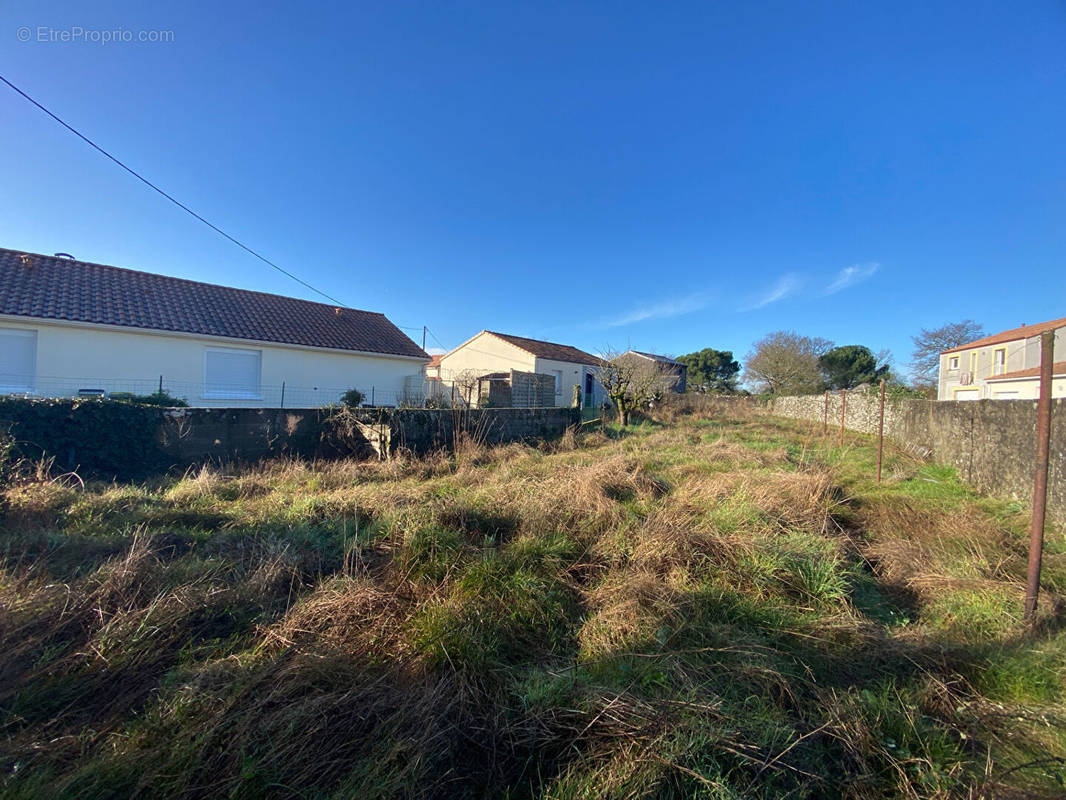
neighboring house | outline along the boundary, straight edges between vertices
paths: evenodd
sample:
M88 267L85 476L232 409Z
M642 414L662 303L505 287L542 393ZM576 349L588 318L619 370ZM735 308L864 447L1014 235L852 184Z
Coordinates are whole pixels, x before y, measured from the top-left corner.
M938 400L1018 399L1035 398L1038 381L1035 370L1039 367L1041 358L1040 335L1044 331L1057 329L1055 340L1055 355L1066 355L1066 317L1034 325L1025 325L990 336L944 351L940 356ZM1065 392L1059 387L1063 383L1056 379L1053 383L1053 397Z
M575 385L580 387L582 402L587 406L597 406L604 400L604 391L594 375L601 359L575 347L489 331L482 331L446 354L441 359L441 379L446 383L459 387L486 375L513 371L537 373L554 377L554 406L565 406L571 403Z
M1039 367L1033 367L1006 373L986 379L987 390L993 399L1038 399L1040 386ZM1066 397L1066 360L1053 363L1052 398Z
M425 375L428 380L440 380L441 374L441 364L442 354L438 354L430 356L430 360L425 367Z
M685 393L687 386L687 365L667 356L631 350L627 350L621 357L629 357L642 359L659 365L663 372L674 376L675 380L671 388L674 393Z
M194 406L309 407L336 402L344 391L355 387L366 395L366 403L395 404L405 399L412 386L421 388L427 355L382 314L57 257L0 249L0 393L47 397L155 392L160 388Z

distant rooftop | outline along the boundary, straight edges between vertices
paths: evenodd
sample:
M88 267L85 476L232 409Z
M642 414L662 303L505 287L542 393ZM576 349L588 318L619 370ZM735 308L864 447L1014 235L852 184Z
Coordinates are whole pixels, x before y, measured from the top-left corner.
M628 353L632 353L639 356L659 362L677 365L681 365L681 362L668 356L657 354L633 350L629 350Z

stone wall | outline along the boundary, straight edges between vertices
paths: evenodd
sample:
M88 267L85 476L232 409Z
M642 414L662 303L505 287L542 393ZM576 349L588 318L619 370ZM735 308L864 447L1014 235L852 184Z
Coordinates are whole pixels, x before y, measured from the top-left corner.
M464 432L475 440L488 444L498 444L517 441L532 442L553 440L563 435L568 428L580 423L580 410L572 408L488 408L459 410L385 410L359 413L366 416L361 426L364 436L380 457L388 457L403 449L419 454L452 447L457 432Z
M956 467L961 477L982 490L1031 502L1035 454L1036 401L1028 400L985 400L960 402L888 399L885 408L885 434L914 455ZM1048 516L1066 525L1066 400L1052 400L1052 417L1048 496ZM845 405L845 426L848 430L877 434L879 397L875 394L848 394ZM769 410L776 415L823 422L825 402L823 395L797 397L781 397L773 400ZM839 429L842 399L838 392L829 396L829 429Z
M29 459L55 458L55 467L87 476L127 479L208 462L252 461L281 456L309 458L389 456L401 447L419 454L452 446L457 429L489 444L555 439L580 422L580 412L572 408L440 410L404 409L360 409L353 411L353 436L337 436L329 420L329 409L252 409L156 408L93 400L46 401L5 399L0 404L0 430L8 432L20 445L19 454Z

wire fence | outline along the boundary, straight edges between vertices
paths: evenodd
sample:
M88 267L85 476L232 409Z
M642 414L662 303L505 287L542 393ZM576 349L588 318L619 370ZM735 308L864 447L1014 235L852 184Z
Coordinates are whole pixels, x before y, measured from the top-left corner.
M496 402L496 395L485 392L488 382L470 385L413 375L400 380L401 388L395 385L379 386L371 382L357 383L342 386L310 385L285 381L273 384L203 382L171 379L165 373L154 377L92 377L0 375L0 395L45 399L52 398L92 398L121 400L148 399L157 404L172 398L194 407L229 408L255 407L270 408L316 408L343 403L353 389L362 395L360 405L367 407L453 408L458 407L554 407L566 405L552 387L542 392L515 393L515 401ZM550 382L550 376L538 376Z
M254 388L246 384L230 384L175 380L163 374L155 377L111 378L75 378L56 376L37 376L30 380L0 375L0 394L34 398L93 398L127 400L155 395L181 400L191 406L223 408L236 407L297 408L315 408L341 403L343 397L354 388L363 395L361 405L377 407L424 406L434 404L433 387L426 387L421 379L404 381L403 389L397 389L395 385L379 387L371 383L342 386L308 385L283 381L277 384L261 384Z

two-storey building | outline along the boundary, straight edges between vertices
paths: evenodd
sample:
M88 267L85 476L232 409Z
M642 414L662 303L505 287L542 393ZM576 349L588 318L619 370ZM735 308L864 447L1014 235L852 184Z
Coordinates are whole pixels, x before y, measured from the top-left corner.
M976 340L942 352L940 358L938 400L1021 399L1036 399L1040 385L1038 373L1041 357L1040 335L1046 330L1056 330L1055 349L1056 359L1053 384L1053 397L1066 396L1066 317L1033 325L1025 325Z

